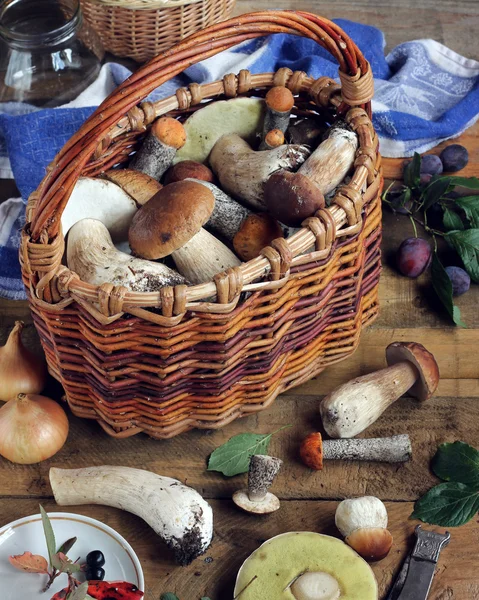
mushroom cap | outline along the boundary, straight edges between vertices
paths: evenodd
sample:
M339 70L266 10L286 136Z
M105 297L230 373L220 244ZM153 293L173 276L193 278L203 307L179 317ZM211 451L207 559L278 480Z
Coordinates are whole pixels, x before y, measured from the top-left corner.
M294 105L294 98L292 92L287 88L283 86L275 86L270 89L267 93L265 98L267 106L273 110L277 112L287 112L291 110Z
M257 257L260 253L262 249L269 245L273 240L284 236L283 230L277 220L270 216L264 213L252 214L248 216L242 224L240 229L236 234L233 240L233 244L235 252L242 260L247 261Z
M323 470L323 446L322 437L319 432L314 432L305 437L300 446L300 457L305 465L314 470Z
M212 183L214 182L214 176L211 170L205 165L196 161L190 160L186 160L179 162L169 168L165 175L164 181L165 185L191 178L194 179L201 180Z
M143 172L131 169L113 169L105 172L103 177L119 186L134 199L137 204L142 205L151 199L162 187L159 182Z
M393 544L393 536L386 528L368 528L358 529L352 532L345 540L347 544L351 547L361 556L368 561L376 561L381 560L387 556Z
M272 129L266 134L265 139L265 143L271 148L275 148L285 143L285 139L284 134L280 129Z
M298 172L294 173L285 170L281 170L272 174L266 182L264 186L264 199L269 212L281 222L294 227L299 226L306 218L314 216L315 212L325 206L324 196L317 186L306 176Z
M346 499L339 503L336 510L335 517L335 525L344 537L348 537L355 531L359 529L374 528L387 528L388 520L388 516L386 508L383 502L379 499L373 496L366 496L356 498Z
M156 137L164 144L174 148L179 149L186 143L186 132L182 123L171 117L161 117L154 122L151 129L151 133Z
M148 202L138 210L132 221L129 232L129 243L134 254L141 257L155 260L170 254L190 240L208 220L213 211L215 202L214 195L205 185L191 181L180 181L164 187Z
M429 399L434 393L437 387L439 380L439 369L436 361L433 355L422 345L416 342L392 342L386 349L386 359L389 367L399 362L407 361L413 364L417 369L419 373L419 377L408 393L422 401Z
M263 500L254 502L249 499L248 489L236 491L233 495L233 500L236 505L246 511L257 514L268 514L277 511L280 507L280 501L274 494L267 492Z

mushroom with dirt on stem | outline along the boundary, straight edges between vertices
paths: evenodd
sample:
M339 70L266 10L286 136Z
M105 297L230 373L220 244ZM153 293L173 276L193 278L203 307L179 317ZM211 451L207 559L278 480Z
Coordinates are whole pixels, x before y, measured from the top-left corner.
M421 344L414 342L395 342L386 347L386 358L388 367L364 376L358 377L340 386L320 402L320 411L324 428L329 436L336 438L348 438L356 436L377 420L383 412L406 392L422 401L427 400L436 390L439 379L439 369L433 355Z
M199 182L186 180L166 185L146 204L137 212L131 223L129 234L129 243L135 255L152 260L156 260L171 254L179 272L194 285L209 281L218 273L240 265L241 261L221 242L202 227L209 220L215 205L214 195L206 186Z
M154 122L149 132L142 145L130 163L129 168L135 170L140 171L159 181L172 163L178 150L186 143L186 135L184 127L179 121L171 117L161 117Z
M265 455L253 455L250 461L248 475L248 489L235 492L233 496L233 500L235 504L247 512L258 514L268 514L277 510L280 508L280 501L276 496L268 491L272 484L274 479L282 466L282 461L277 458Z
M301 459L305 465L314 470L323 470L323 460L375 461L375 462L398 463L410 461L412 454L411 442L408 435L404 434L383 438L322 440L322 436L318 431L308 435L301 443L300 452Z
M295 169L303 163L311 152L307 146L295 145L283 145L271 150L256 151L244 140L236 134L223 135L217 142L212 149L209 159L210 164L224 191L255 209L262 211L266 210L263 187L265 183L272 174L280 169L289 170Z
M215 198L215 206L205 227L232 243L235 253L243 260L247 261L257 257L263 248L270 245L273 240L284 236L282 226L272 217L265 213L255 213L232 198L215 185L206 181L192 180L208 188L213 194Z
M266 106L266 112L263 126L262 141L259 147L260 151L269 148L266 139L269 133L274 130L278 130L284 134L288 128L291 111L294 105L294 98L292 92L287 88L283 86L275 86L268 91L265 98Z
M313 152L296 173L291 173L286 170L279 170L271 175L264 185L264 201L270 213L280 221L291 226L298 226L305 219L314 215L317 210L325 206L325 197L337 187L344 179L354 164L355 155L358 147L358 137L345 123L337 121L329 130L328 136Z
M372 496L367 496L343 500L337 507L335 515L335 524L345 539L346 543L367 560L374 561L383 559L389 552L392 546L393 538L387 528L388 518L386 507L381 500Z
M123 286L132 291L139 292L153 292L165 286L171 286L188 283L184 277L174 270L163 264L140 259L122 252L115 248L108 230L100 221L92 219L83 219L74 225L69 233L67 247L67 264L70 269L79 275L81 280L92 285L101 285L105 283L110 283L116 286Z

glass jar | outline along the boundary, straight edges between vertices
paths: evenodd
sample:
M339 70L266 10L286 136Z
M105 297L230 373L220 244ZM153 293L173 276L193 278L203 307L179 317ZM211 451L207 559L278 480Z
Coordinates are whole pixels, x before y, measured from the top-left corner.
M104 52L97 35L83 19L78 0L0 0L0 102L19 102L31 104L40 107L53 107L62 105L75 98L98 77Z

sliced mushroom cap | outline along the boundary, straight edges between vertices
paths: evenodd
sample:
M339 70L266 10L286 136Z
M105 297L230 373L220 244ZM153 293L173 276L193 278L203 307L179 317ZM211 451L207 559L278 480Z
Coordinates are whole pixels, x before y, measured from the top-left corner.
M162 187L161 183L144 173L131 169L112 169L104 173L103 177L119 186L136 201L137 204L141 206L150 200Z
M129 243L135 255L154 260L168 255L181 247L193 237L209 219L214 208L215 200L211 191L204 185L191 181L180 181L164 187L146 204L137 212L131 224L129 232Z
M409 389L409 394L423 401L429 399L434 393L437 388L439 380L439 369L436 361L434 357L424 346L419 343L413 342L395 342L386 347L386 357L387 363L391 366L400 362L408 361L416 367L419 373L419 377L414 385Z

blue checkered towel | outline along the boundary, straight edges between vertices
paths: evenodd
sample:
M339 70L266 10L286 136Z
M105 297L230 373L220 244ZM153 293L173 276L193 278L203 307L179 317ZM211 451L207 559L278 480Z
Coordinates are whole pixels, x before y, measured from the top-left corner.
M374 123L380 138L380 148L383 155L391 157L411 156L415 152L424 152L442 141L459 135L479 117L479 62L465 58L432 40L421 40L404 43L394 49L388 56L384 56L385 39L381 31L376 28L344 20L336 20L338 24L353 38L371 64L375 80L375 96L373 101ZM73 102L63 108L42 110L13 104L0 106L0 160L0 177L8 177L12 169L23 200L35 189L43 176L45 167L64 144L109 92L131 73L117 63L103 66L99 79ZM248 42L192 67L154 92L150 98L155 100L170 95L179 87L194 81L203 83L221 78L223 74L246 68L253 72L271 72L282 66L305 71L313 77L326 76L337 78L337 65L331 56L311 40L281 34ZM20 230L24 219L23 201L18 198L0 206L0 296L17 299L25 297L21 282L17 254Z

